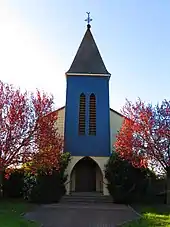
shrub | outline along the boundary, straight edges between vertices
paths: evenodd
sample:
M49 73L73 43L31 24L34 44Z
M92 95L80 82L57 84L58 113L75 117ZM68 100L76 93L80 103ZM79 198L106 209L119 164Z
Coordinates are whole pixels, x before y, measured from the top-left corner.
M42 172L37 175L36 179L36 183L32 188L32 189L30 193L30 201L37 203L47 203L58 202L62 196L64 193L65 195L65 188L64 186L65 180L62 175L59 171L54 171L50 174L47 174Z
M145 197L149 183L149 180L151 176L156 176L148 169L140 168L136 168L132 166L132 164L127 161L122 159L117 153L113 153L108 161L108 162L105 167L105 176L108 181L108 188L109 192L113 198L114 201L118 203L127 203L142 202L144 197Z
M36 187L37 180L36 177L37 177L36 175L29 172L25 172L24 179L23 195L24 199L30 201L31 201L31 196L33 188Z
M164 203L165 205L166 201L166 178L161 178L157 177L155 178L151 178L149 182L149 185L147 189L147 202L156 203Z
M5 197L18 198L22 197L23 195L24 179L24 173L23 169L16 169L15 171L10 174L8 178L4 178L3 183L3 192Z
M41 169L37 170L36 174L27 173L25 177L24 196L24 198L30 201L30 202L41 203L49 203L58 202L60 199L65 193L65 185L64 185L67 179L67 175L65 175L65 171L67 167L70 160L70 154L68 153L63 153L63 154L60 161L60 168L59 170L53 169L54 170Z

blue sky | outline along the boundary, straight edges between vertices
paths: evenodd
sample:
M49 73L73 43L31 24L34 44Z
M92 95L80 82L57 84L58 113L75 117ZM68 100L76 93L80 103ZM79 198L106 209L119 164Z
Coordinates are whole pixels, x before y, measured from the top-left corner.
M169 90L170 77L170 0L114 0L110 1L94 0L64 0L60 1L56 0L0 0L0 79L4 81L9 82L28 90L34 90L36 87L52 93L55 97L56 108L65 104L65 98L66 84L65 73L70 66L78 48L86 29L86 24L84 20L86 17L86 11L90 11L92 19L92 32L104 61L108 71L112 74L110 82L110 106L116 110L119 111L124 104L126 98L134 102L138 97L145 101L155 103L164 99L170 99L170 88Z

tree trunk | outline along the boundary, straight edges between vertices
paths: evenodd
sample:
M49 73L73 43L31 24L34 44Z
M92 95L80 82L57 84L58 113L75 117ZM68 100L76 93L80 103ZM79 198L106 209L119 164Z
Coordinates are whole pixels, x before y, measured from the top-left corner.
M167 170L167 192L166 201L167 205L170 205L170 167L168 167Z

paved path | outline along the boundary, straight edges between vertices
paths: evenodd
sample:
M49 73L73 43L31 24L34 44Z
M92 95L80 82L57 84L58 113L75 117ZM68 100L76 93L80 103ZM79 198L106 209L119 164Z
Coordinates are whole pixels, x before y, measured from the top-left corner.
M114 227L119 225L129 220L136 219L140 217L129 207L124 205L112 204L53 204L51 205L43 205L38 208L33 212L25 214L25 217L31 220L37 221L43 225L43 227Z

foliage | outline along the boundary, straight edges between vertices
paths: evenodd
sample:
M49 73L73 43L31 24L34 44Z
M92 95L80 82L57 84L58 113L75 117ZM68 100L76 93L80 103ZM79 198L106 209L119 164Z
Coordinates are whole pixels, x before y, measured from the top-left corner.
M161 179L156 177L157 178L153 178L149 179L149 185L148 185L146 197L148 197L149 201L151 201L153 203L166 203L166 189L165 191L166 185L166 177L165 179Z
M46 94L37 90L36 94L25 92L21 92L20 88L16 89L11 85L6 84L0 81L0 110L1 108L0 117L0 186L0 190L2 193L2 183L3 173L6 169L11 170L15 169L17 166L30 161L30 160L34 160L35 165L32 170L33 172L41 166L45 166L49 168L59 168L58 164L59 164L58 160L61 152L62 151L63 141L59 136L55 124L57 117L57 112L52 112L53 106L53 97ZM39 160L38 165L36 160Z
M24 198L32 202L39 203L47 203L58 202L62 196L65 192L65 185L64 185L67 179L67 175L65 175L65 171L67 167L70 160L70 154L68 153L63 153L60 157L60 165L59 163L60 168L58 169L54 168L54 169L43 168L37 169L36 173L34 174L31 173L27 171L25 175L24 186Z
M149 169L145 168L138 168L134 167L131 163L126 160L124 160L116 153L112 153L112 154L108 162L105 167L105 177L107 178L108 182L108 189L113 198L115 202L120 203L127 203L142 202L144 196L146 196L147 189L149 184L149 180L151 177L155 177L155 176Z
M17 169L11 173L7 178L4 178L3 186L4 196L10 198L21 198L23 195L24 179L24 170L22 169Z
M36 170L44 170L42 171L48 170L48 171L56 169L57 171L60 167L62 157L63 145L63 139L58 133L55 126L56 126L54 121L52 120L57 118L56 117L56 112L52 112L45 116L44 116L38 120L38 125L39 125L35 138L36 143L38 148L38 152L34 155L31 161L31 168L33 172L36 172ZM53 122L53 124L52 125L48 122Z
M41 226L37 223L31 221L27 221L22 215L23 213L28 212L33 209L33 205L32 205L20 200L16 200L12 199L14 200L4 200L0 202L0 226L5 227L37 227Z
M53 126L57 116L49 117L49 118L45 125L44 124L40 125L39 122L42 117L52 111L53 97L49 97L44 93L41 94L37 89L37 94L30 94L27 92L21 92L20 89L14 89L12 85L6 84L0 81L0 106L1 110L0 117L0 126L1 124L0 133L0 169L3 170L10 166L17 166L21 163L27 162L37 150L37 143L36 139L41 137L41 144L47 144L47 139L50 140L51 131L54 127ZM41 128L48 126L48 133ZM45 140L42 139L46 136Z
M134 166L141 167L152 166L158 173L158 171L162 172L163 171L167 173L167 184L169 192L170 192L170 183L169 179L170 175L170 101L165 100L159 105L153 106L150 104L146 104L139 99L135 104L130 103L132 102L127 101L123 109L123 113L125 117L121 128L119 134L118 132L116 143L114 144L116 152L120 154L121 157L131 162ZM170 203L170 193L168 198L167 196L167 202Z
M50 175L47 174L42 172L36 176L36 183L32 190L30 194L29 200L32 202L37 203L51 203L58 202L60 199L65 193L65 189L64 184L66 180L66 178L58 171L54 170Z
M123 124L117 138L115 145L116 151L123 157L131 161L135 165L142 166L148 164L148 160L152 164L158 165L158 162L166 172L168 171L170 164L170 101L164 100L161 105L156 105L155 107L149 104L147 105L139 99L135 104L130 103L132 102L127 101L123 109L123 113L125 117Z
M28 173L30 172L25 172L24 180L23 193L23 197L24 199L29 201L31 196L32 190L33 192L34 186L35 188L37 183L36 174Z

